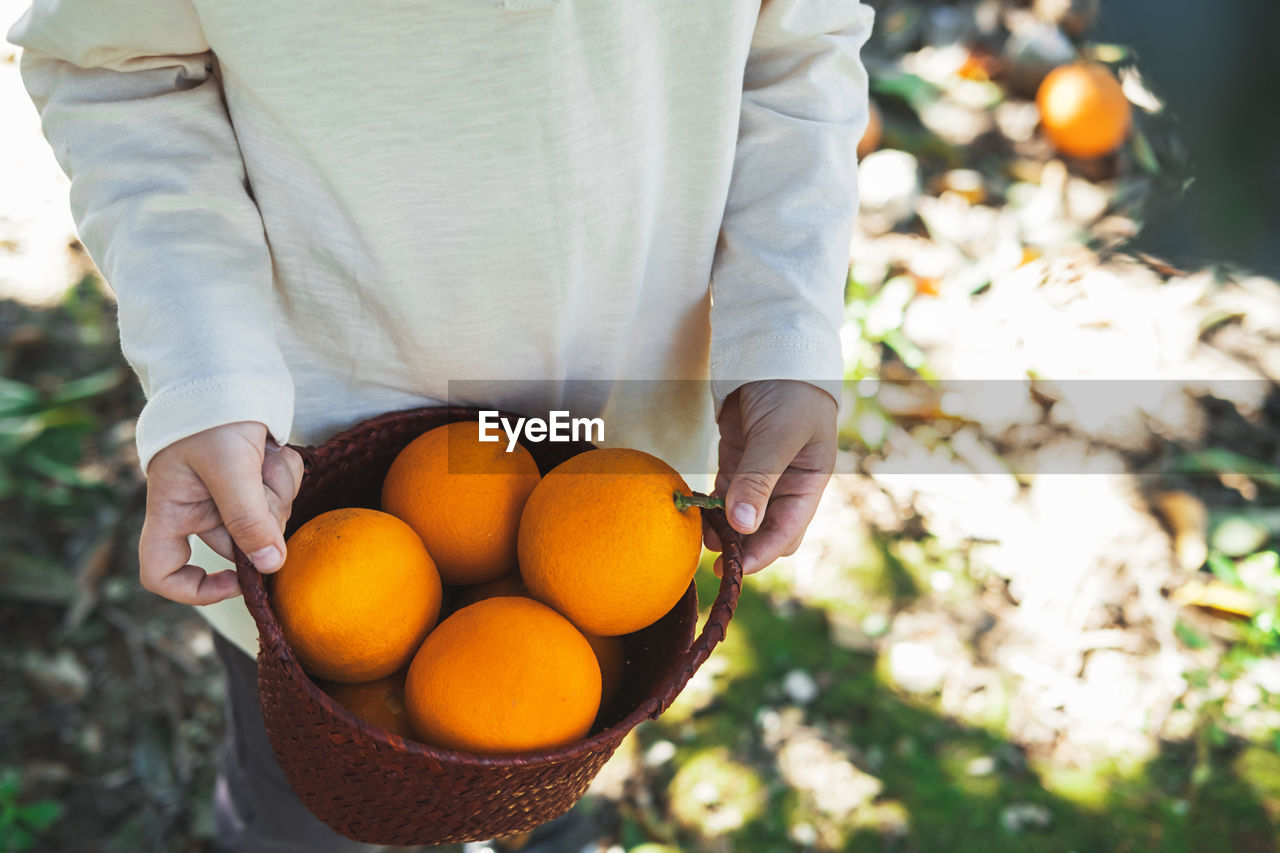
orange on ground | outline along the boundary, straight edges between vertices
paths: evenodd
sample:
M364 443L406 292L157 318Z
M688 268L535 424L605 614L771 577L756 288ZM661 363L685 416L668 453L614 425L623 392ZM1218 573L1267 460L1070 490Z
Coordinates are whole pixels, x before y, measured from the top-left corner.
M601 708L607 707L615 696L621 683L625 660L622 637L585 634L587 640L596 656L601 671L602 685Z
M882 138L883 128L883 115L874 101L870 101L868 124L856 148L857 159L860 161L879 147Z
M336 701L357 717L390 733L406 738L412 738L404 698L406 673L402 671L371 682L349 684L336 682L323 684L322 688Z
M369 509L353 508L328 511L303 524L288 540L286 560L273 582L272 603L286 640L306 671L327 680L354 683L380 679L405 666L438 619L442 590L440 578L419 537L407 524L385 513Z
M1056 68L1045 77L1038 90L1036 101L1045 133L1056 148L1066 155L1081 158L1092 158L1108 154L1122 145L1129 131L1131 120L1131 108L1119 82L1106 66L1096 63L1074 63Z
M586 633L610 636L630 633L657 621L680 600L693 578L701 551L702 531L700 511L695 507L677 509L674 494L690 495L690 489L678 473L662 460L638 450L615 448L590 450L569 459L548 473L533 491L520 522L519 559L522 574L532 596L561 612Z
M473 584L493 580L515 569L517 527L525 501L540 477L537 467L527 449L519 445L508 454L505 441L480 442L478 422L464 420L433 429L414 440L395 459L385 479L382 492L382 509L406 521L419 534L446 584Z
M473 585L458 587L454 589L453 610L457 610L485 599L500 596L528 596L528 592L519 572L515 571L507 574L495 580Z
M544 605L524 597L494 597L466 607L444 620L421 646L410 667L406 687L406 704L413 729L423 743L482 754L513 753L565 746L587 735L600 705L601 672L590 644L568 620Z

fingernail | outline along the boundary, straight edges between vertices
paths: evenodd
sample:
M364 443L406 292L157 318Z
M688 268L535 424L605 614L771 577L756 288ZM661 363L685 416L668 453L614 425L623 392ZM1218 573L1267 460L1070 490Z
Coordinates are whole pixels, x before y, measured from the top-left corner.
M732 516L738 527L750 531L754 530L757 517L756 507L744 502L736 505L732 512Z
M279 550L274 546L268 546L252 553L248 556L255 567L261 571L272 571L279 568L282 563L282 557Z
M271 452L273 453L281 451L282 446L272 438L268 436L265 442L265 448L267 452Z

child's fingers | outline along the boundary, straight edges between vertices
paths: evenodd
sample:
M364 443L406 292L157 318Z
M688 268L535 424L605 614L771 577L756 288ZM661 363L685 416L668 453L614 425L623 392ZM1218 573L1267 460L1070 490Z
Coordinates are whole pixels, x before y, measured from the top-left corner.
M302 470L301 458L296 452L286 448L283 452L267 453L263 465L263 482L266 487L266 499L269 508L282 530L290 515L292 499L299 489ZM211 550L228 560L233 560L233 540L224 523L198 534Z
M283 447L278 453L278 458L282 460L292 476L292 492L287 495L290 501L296 497L301 485L304 473L304 463L300 454L291 447Z
M779 480L811 437L802 430L795 430L788 421L775 420L748 437L741 459L725 492L728 520L733 528L744 534L752 534L762 525L770 499Z
M259 571L272 572L279 568L284 558L284 542L281 522L268 501L269 488L264 488L263 463L248 454L238 454L200 472L229 535Z
M145 589L175 602L197 605L211 604L239 594L238 582L233 572L219 572L209 575L200 567L188 564L192 552L185 533L165 526L164 521L155 521L157 514L148 512L139 541L140 582Z
M230 535L222 524L212 529L198 534L200 539L213 551L229 561L234 560L233 549L233 542Z
M266 489L266 502L282 530L290 515L292 503L300 485L301 469L301 460L297 453L288 449L275 452L267 452L262 467L262 479ZM296 468L291 462L290 455L297 463Z
M709 550L717 552L723 551L723 543L714 528L709 525L704 525L703 538L705 547Z
M744 574L752 574L765 568L781 556L788 556L795 553L802 541L804 532L816 511L819 495L797 494L776 499L769 505L769 511L759 529L745 540L743 563Z
M165 597L183 603L199 605L206 605L238 596L241 592L236 572L228 570L207 574L204 569L193 565L186 565L166 577L166 584L169 591L160 593ZM178 599L174 594L185 596Z

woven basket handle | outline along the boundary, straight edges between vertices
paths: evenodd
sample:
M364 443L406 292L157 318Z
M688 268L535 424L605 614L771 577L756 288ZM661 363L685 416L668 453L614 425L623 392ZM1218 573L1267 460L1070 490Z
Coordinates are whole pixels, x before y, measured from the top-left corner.
M303 462L303 480L314 471L317 455L315 446L306 445L308 446L290 444L286 446L298 453L301 457Z
M704 519L717 534L722 544L722 573L720 587L702 629L688 650L675 662L671 674L658 688L655 696L648 701L654 705L648 714L649 718L655 719L668 708L687 684L699 667L706 661L714 647L725 638L728 624L733 615L740 595L743 578L743 546L741 534L729 526L724 509L702 509Z
M270 611L263 577L239 547L233 543L233 560L242 594L247 608L257 627L261 645L268 648L283 647L282 631ZM316 449L312 446L289 444L285 446L299 454L303 462L303 481L314 472L317 458Z

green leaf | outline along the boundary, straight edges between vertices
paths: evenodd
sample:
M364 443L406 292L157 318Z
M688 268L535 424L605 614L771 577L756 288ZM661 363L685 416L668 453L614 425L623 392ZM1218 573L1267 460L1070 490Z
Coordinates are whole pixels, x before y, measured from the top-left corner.
M1270 488L1280 490L1280 469L1268 464L1223 448L1215 447L1184 455L1177 460L1174 465L1175 469L1183 473L1241 474Z
M1174 633L1177 639L1187 648L1193 650L1205 649L1211 645L1210 640L1190 625L1179 619L1174 623Z
M57 429L67 429L74 428L86 433L94 431L97 426L97 421L93 414L78 405L71 404L47 408L37 416L40 432L47 432Z
M92 433L92 421L86 422L68 422L44 430L32 439L24 450L24 458L39 456L65 466L72 466L77 464L83 459L86 441Z
M939 100L943 91L937 86L914 74L902 72L891 74L879 75L870 82L872 92L879 97L902 100L918 112L920 108Z
M0 377L0 419L29 413L39 404L40 396L37 390L31 386L16 380Z
M1149 141L1140 128L1134 126L1132 130L1129 145L1130 150L1137 164L1147 173L1156 176L1161 175L1162 169L1158 159Z
M1266 634L1274 633L1277 627L1275 614L1270 611L1262 611L1255 616L1253 620L1254 626L1260 631Z
M18 820L32 830L38 833L46 829L59 819L63 812L63 806L58 802L51 800L41 800L18 808L16 812Z
M112 367L94 374L63 383L51 394L50 401L51 406L59 406L90 399L113 389L121 383L126 375L121 367Z
M26 830L15 823L0 824L0 850L17 853L31 849L35 843L35 838Z
M891 330L899 328L903 323L905 311L916 295L916 284L914 279L905 275L893 276L886 281L870 302L866 322L866 333L874 339L881 339Z
M85 477L77 468L39 452L35 452L28 455L25 459L27 466L34 473L75 488L92 488L100 484Z
M1219 552L1213 551L1208 555L1207 564L1214 575L1225 583L1241 588L1245 586L1241 580L1234 563L1231 559Z
M1243 577L1251 577L1280 578L1280 554L1276 551L1258 551L1243 559L1237 567L1239 574Z
M925 365L925 354L919 347L912 342L898 329L891 329L884 335L884 343L892 348L905 365L916 371Z
M1218 328L1230 323L1245 319L1246 316L1244 312L1222 309L1208 312L1199 322L1199 333L1202 338L1207 336Z
M17 770L12 768L4 768L0 773L0 803L12 802L15 798L21 786L20 777Z
M42 430L42 421L38 414L25 415L0 418L0 457L13 458L23 446Z

